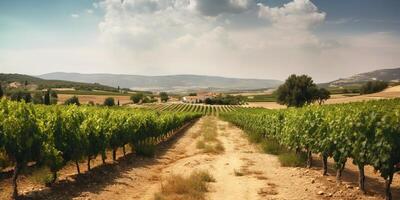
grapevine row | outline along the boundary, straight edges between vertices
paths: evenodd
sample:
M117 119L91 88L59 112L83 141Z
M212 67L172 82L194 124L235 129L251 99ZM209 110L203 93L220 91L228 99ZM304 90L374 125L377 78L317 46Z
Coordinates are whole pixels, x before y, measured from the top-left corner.
M308 155L308 165L311 166L312 153L320 154L322 156L324 175L327 175L327 158L332 157L335 162L335 166L337 170L337 179L340 180L341 174L347 160L352 159L359 169L359 185L361 190L365 192L364 181L365 183L364 166L369 165L374 167L385 180L386 192L386 199L392 199L390 188L393 178L394 173L400 170L400 99L392 99L335 105L315 106L307 106L303 108L294 108L282 110L250 109L240 109L234 112L220 114L224 119L231 122L240 127L250 134L254 134L266 140L273 140L290 149L298 151L307 151Z
M113 160L116 159L116 150L122 147L125 151L125 145L129 144L136 153L145 153L153 146L167 139L181 127L200 116L195 113L168 113L134 109L66 106L37 106L30 104L14 102L3 99L0 103L0 154L7 158L0 163L14 166L13 184L14 188L13 195L14 199L18 196L17 183L18 173L29 163L40 163L49 167L53 175L52 183L56 180L58 171L69 162L75 162L79 173L80 173L78 161L87 158L88 170L90 170L90 160L101 154L104 163L107 150L112 150Z
M162 111L186 112L192 112L201 113L204 115L212 115L217 116L221 113L228 112L232 111L238 108L240 106L228 105L210 105L190 104L180 104L176 103L178 104L166 104L162 105L158 104L154 104L149 106L151 109Z

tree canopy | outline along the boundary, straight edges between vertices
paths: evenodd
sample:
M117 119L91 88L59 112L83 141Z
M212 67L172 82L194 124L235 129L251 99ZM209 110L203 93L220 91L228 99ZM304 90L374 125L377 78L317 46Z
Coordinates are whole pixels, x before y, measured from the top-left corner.
M328 90L324 89L318 89L317 85L313 82L312 78L306 75L302 75L298 76L293 74L285 81L285 83L280 86L277 91L277 102L280 104L286 105L289 107L301 107L306 104L312 103L317 100L321 105L321 103L331 97Z
M110 97L109 97L105 99L104 104L106 106L115 106L115 102L114 98Z
M369 94L379 92L387 88L388 87L388 83L383 81L370 81L366 83L361 87L360 93L363 94Z
M133 94L130 98L133 102L134 103L136 104L140 102L144 97L143 93L138 92L138 93Z
M167 102L169 99L169 97L167 93L166 92L162 92L158 95L160 95L160 98L162 102Z
M73 105L74 104L79 106L80 104L79 100L77 96L72 96L72 97L66 100L64 104L67 105Z

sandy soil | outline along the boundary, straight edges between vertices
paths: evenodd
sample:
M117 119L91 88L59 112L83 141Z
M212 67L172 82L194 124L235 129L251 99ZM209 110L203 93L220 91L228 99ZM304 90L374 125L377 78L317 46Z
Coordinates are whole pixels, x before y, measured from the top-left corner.
M121 105L124 104L131 103L130 97L128 96L115 96L97 95L81 95L63 94L58 94L58 102L60 103L64 103L66 99L73 97L71 96L76 96L78 97L81 104L86 104L90 101L92 101L96 104L103 104L105 99L109 97L113 97L115 100L116 103L119 99Z
M281 167L276 156L261 153L257 146L248 142L243 131L236 127L216 118L212 118L212 123L216 123L217 127L218 139L226 150L219 154L209 154L204 152L196 147L197 142L201 133L201 127L207 120L202 118L192 126L178 134L170 141L161 145L157 151L155 158L145 158L136 156L132 154L122 158L119 151L119 161L115 163L108 160L108 165L100 165L100 159L95 160L93 170L80 176L76 176L75 167L71 165L62 170L60 179L51 189L43 187L29 185L23 177L20 181L21 193L25 194L25 199L91 199L110 200L114 199L123 200L136 199L149 200L154 199L154 194L160 191L163 181L172 174L187 176L195 170L207 170L217 180L210 185L210 191L206 194L206 198L212 200L247 200L267 199L282 200L319 199L366 199L381 200L383 192L383 180L368 167L366 171L367 179L367 195L360 194L356 188L357 184L357 171L355 166L348 164L343 176L344 183L336 186L332 162L329 170L330 176L322 176L319 162L315 161L316 167L310 169ZM396 175L393 186L394 199L400 199L400 176ZM2 188L10 183L4 180L0 182ZM81 169L85 172L85 166L82 162ZM9 188L0 192L10 192Z

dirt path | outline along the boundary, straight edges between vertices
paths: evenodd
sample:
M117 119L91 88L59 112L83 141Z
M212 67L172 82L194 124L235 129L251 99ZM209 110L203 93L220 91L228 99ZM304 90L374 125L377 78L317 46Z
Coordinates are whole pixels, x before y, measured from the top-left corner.
M210 190L206 195L206 199L215 200L247 200L267 199L282 200L317 199L382 199L379 192L369 192L367 196L360 194L356 188L356 172L346 169L345 175L354 178L350 179L346 178L346 183L337 187L333 176L323 177L320 172L320 168L311 169L297 168L287 168L281 167L276 156L261 153L256 145L249 143L242 130L215 117L204 117L173 140L161 146L154 158L146 158L134 156L129 156L117 164L109 164L92 173L69 182L68 178L49 191L42 191L40 195L32 199L90 199L111 200L115 199L124 200L134 199L153 200L154 194L160 191L162 183L173 174L187 176L196 170L206 170L215 178L215 182L210 183ZM214 131L218 134L217 139L224 148L224 152L214 153L207 153L197 147L204 134L202 127L211 125L215 127ZM366 187L377 187L380 192L382 184L372 180L372 185ZM394 197L398 198L399 186L396 181L396 193ZM330 173L335 174L331 169Z
M174 149L180 149L184 152L181 159L176 160L161 170L161 181L172 174L177 174L188 175L195 170L208 170L216 180L215 183L211 183L211 190L207 195L207 199L238 199L242 200L249 199L253 200L260 199L319 199L322 197L316 193L318 188L310 188L303 182L308 181L301 177L296 177L297 171L281 168L276 157L260 153L254 145L249 144L241 130L222 121L214 118L217 127L218 137L225 149L225 152L218 154L205 154L200 150L196 148L196 143L200 138L195 139L192 137L204 122L204 118L179 141ZM154 193L158 192L161 186L160 182L155 182L146 192L142 199L149 200L154 198Z

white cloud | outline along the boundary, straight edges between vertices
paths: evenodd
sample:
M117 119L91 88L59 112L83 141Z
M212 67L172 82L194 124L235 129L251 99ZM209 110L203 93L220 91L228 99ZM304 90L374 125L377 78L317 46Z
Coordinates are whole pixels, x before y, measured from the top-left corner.
M324 81L380 67L400 65L400 40L398 35L387 33L336 35L332 33L328 35L316 34L313 28L325 22L326 13L322 12L310 0L294 0L280 7L271 7L265 4L257 5L256 0L126 0L121 5L121 0L105 0L93 5L104 10L105 15L99 26L99 43L83 50L60 49L56 51L31 49L23 52L0 52L0 65L12 70L16 65L24 66L29 63L35 63L35 70L44 72L56 70L41 66L60 66L56 71L104 72L140 74L173 74L192 73L243 77L274 78L283 79L293 73L306 73L312 75L318 81ZM21 61L20 57L28 58Z
M273 24L278 27L284 29L308 29L324 21L326 14L319 11L317 7L309 0L295 0L286 4L282 7L274 8L269 7L262 4L258 4L260 8L259 15L261 17L272 21Z
M89 14L93 14L95 12L91 9L87 9L86 12Z
M71 14L71 17L76 19L80 17L80 15L78 14Z

